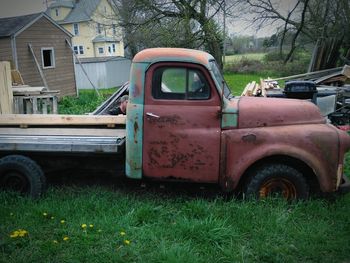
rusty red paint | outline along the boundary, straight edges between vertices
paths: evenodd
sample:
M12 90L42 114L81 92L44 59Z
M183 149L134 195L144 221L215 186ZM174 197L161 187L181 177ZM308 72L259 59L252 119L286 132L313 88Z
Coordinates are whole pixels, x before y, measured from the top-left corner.
M232 190L237 186L241 177L248 168L258 161L267 157L278 156L288 156L302 161L312 169L317 177L320 184L321 190L326 192L335 190L335 186L338 162L338 156L339 148L337 131L333 126L320 124L312 124L308 125L291 125L287 126L256 128L229 130L223 131L222 144L227 144L226 157L226 165L225 169L226 173L221 175L222 179L220 180L222 185L229 178L234 182Z
M149 63L158 62L163 60L172 61L185 61L190 62L197 63L208 66L208 61L214 58L207 53L202 51L194 50L179 48L154 48L152 49L147 49L140 52L134 57L133 62L145 63Z
M326 123L325 118L322 117L317 106L307 101L287 99L264 98L248 97L241 97L239 101L239 121L238 128L244 128L289 125L320 123Z
M218 182L219 173L220 149L220 119L218 113L220 110L220 99L213 83L208 80L211 83L212 95L209 100L171 100L153 99L151 90L152 86L150 80L155 68L163 65L189 66L188 64L176 63L163 63L152 66L148 71L146 78L144 120L143 157L143 173L145 177L149 177L161 179L172 179L189 180L199 182ZM159 116L159 118L145 115L149 113ZM200 66L194 64L192 67L203 70ZM203 71L208 79L209 79L208 71Z

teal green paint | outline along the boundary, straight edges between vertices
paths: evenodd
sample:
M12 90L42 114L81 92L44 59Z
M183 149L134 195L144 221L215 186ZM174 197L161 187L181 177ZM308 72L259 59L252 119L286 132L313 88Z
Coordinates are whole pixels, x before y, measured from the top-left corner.
M149 64L145 63L133 63L131 70L131 76L129 88L129 100L127 108L126 135L127 140L126 143L126 176L130 178L138 179L142 179L142 152L143 130L144 95L145 75L147 67L148 69Z
M221 128L223 129L232 128L236 128L238 125L238 110L237 108L232 106L233 104L234 103L230 103L224 96L222 104L222 109ZM235 100L235 98L231 99L234 100Z

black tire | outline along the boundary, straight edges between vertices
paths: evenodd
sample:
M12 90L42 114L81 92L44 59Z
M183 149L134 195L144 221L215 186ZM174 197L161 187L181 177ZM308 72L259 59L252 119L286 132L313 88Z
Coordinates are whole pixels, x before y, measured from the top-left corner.
M290 200L306 200L309 196L309 190L310 188L302 174L297 170L287 165L281 164L270 164L258 168L250 172L248 178L249 178L245 186L244 192L246 197L251 198L258 199L262 199L268 197L279 196L285 199Z
M24 156L18 155L10 155L0 159L0 187L3 189L17 192L34 198L38 198L42 195L46 188L46 180L42 170L38 164L29 158Z

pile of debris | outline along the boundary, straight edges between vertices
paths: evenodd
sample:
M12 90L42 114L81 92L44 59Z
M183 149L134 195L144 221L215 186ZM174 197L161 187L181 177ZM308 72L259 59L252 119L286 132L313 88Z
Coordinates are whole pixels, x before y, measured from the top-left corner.
M308 99L318 106L323 116L327 117L334 125L339 126L348 125L350 122L350 66L346 65L344 67L305 73L281 78L260 80L260 83L252 82L247 84L241 96L255 96L302 99ZM285 86L283 90L279 85L277 81L283 81L285 81Z

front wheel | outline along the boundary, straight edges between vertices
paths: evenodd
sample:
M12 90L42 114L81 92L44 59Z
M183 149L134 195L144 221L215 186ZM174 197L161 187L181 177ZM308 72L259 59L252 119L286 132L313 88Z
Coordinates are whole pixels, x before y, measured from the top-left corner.
M27 157L19 155L10 155L0 159L0 187L5 190L15 191L15 192L35 198L39 197L43 193L45 189L46 181L43 173L41 168L34 161Z
M245 186L244 192L246 197L250 198L261 199L269 197L279 196L287 200L307 199L309 195L309 186L306 181L302 174L294 168L287 165L281 164L270 164L258 168L250 172L248 181Z

